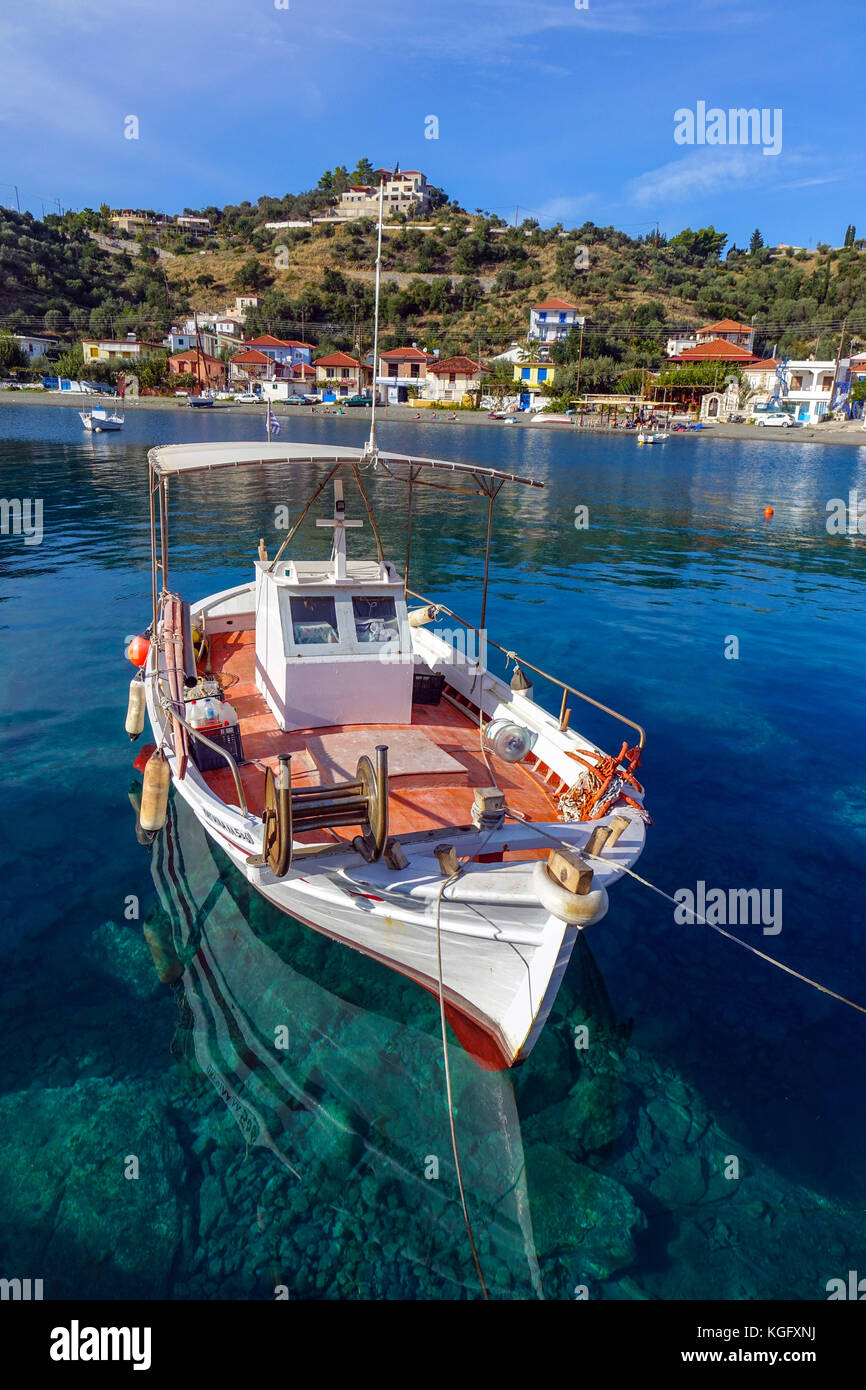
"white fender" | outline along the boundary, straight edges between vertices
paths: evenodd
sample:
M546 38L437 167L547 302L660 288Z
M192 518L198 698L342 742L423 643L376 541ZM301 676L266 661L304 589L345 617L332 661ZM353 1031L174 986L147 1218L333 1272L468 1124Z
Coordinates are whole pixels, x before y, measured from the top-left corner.
M601 919L606 915L609 905L608 893L603 886L584 895L575 894L567 890L548 874L545 861L538 861L534 866L532 880L533 888L541 904L550 914L567 923L583 928Z

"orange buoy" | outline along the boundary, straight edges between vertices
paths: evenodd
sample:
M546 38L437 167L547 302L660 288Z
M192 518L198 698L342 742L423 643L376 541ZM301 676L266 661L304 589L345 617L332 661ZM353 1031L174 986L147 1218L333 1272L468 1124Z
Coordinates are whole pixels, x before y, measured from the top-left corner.
M156 745L152 743L144 745L133 762L133 767L138 771L143 773L145 767L152 753L155 751Z
M137 667L142 667L147 660L150 646L148 639L141 635L136 635L131 640L127 648L126 653L127 658Z
M764 510L764 517L767 519L771 518L774 514L774 510L772 506L767 506Z

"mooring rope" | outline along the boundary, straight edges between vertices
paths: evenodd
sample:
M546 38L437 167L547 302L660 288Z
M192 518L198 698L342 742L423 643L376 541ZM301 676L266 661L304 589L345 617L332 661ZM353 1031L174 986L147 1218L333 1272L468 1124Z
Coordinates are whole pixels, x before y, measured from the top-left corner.
M438 989L443 1055L451 1140L462 1209L473 1259L484 1299L489 1302L489 1297L476 1247L466 1199L459 1157L454 1116L450 1068L448 1054L441 946L441 902L445 888L457 879L462 871L462 863L455 872L442 880L437 894L435 914L438 981Z
M709 922L704 916L693 909L689 909L691 915L723 937L738 944L765 961L813 988L861 1013L866 1014L866 1007L844 996L773 957L714 923ZM679 907L676 898L624 865L615 863L602 855L590 854L584 850L578 852L609 867L616 867L639 883ZM530 821L519 812L507 807L508 814L552 844L574 851L577 847L549 834L536 824Z

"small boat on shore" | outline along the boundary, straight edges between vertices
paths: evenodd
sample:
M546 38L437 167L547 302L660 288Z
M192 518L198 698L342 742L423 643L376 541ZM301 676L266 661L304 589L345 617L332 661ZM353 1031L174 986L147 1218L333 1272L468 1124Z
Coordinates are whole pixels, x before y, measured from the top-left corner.
M214 406L214 398L212 393L208 392L204 392L200 395L196 396L190 396L188 399L188 406L195 408L205 408Z
M86 430L95 433L108 432L120 430L124 423L125 417L115 411L109 412L106 406L95 406L89 411L79 411L79 415Z

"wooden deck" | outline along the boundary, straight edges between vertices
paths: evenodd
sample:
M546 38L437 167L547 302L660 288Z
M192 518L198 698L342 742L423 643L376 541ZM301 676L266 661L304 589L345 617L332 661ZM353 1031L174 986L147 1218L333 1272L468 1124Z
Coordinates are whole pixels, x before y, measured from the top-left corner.
M220 677L225 697L237 710L246 763L239 768L250 811L261 814L266 766L276 772L278 755L292 753L292 784L299 787L317 786L353 777L356 758L380 743L389 745L389 833L396 835L470 823L474 787L490 786L491 778L480 753L478 724L444 699L439 705L413 705L411 726L389 724L322 728L282 732L254 682L254 632L248 630L215 635L210 639L212 671ZM552 795L527 766L496 763L496 776L509 804L531 818L548 821L558 816ZM213 791L229 805L237 800L229 767L202 774ZM359 829L346 826L326 833L350 841ZM322 839L322 831L309 838Z

